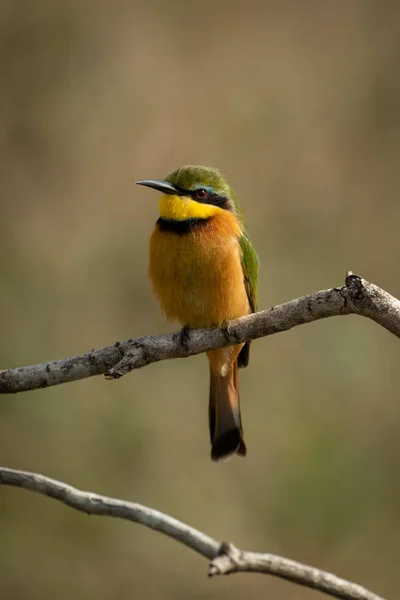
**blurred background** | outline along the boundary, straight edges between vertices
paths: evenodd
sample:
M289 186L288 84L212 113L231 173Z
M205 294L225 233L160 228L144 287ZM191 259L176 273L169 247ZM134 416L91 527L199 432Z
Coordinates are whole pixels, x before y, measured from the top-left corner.
M400 245L400 6L391 1L316 2L185 2L181 0L139 2L86 0L18 2L3 0L0 5L0 203L0 284L1 368L22 366L73 355L126 338L175 330L160 315L147 279L147 244L158 212L157 194L133 185L135 179L160 178L185 163L219 166L238 193L261 264L260 309L343 282L349 268L400 297L399 265ZM208 367L204 356L158 363L111 383L102 377L0 399L0 463L8 467L39 472L88 490L139 502L166 512L221 540L231 540L245 549L279 553L336 573L394 599L398 594L400 467L399 343L393 335L364 318L350 317L325 320L253 343L250 367L241 373L241 393L248 457L217 465L210 461L207 423ZM259 598L312 599L316 593L270 578L248 575L207 580L207 561L173 541L131 523L85 516L47 498L4 486L0 491L0 576L3 599L97 598L103 600L136 598Z

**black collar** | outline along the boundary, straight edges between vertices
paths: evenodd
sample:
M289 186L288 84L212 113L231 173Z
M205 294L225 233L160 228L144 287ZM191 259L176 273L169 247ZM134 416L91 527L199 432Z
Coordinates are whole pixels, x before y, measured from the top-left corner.
M184 220L175 220L165 219L161 217L157 221L157 225L160 230L167 231L172 231L179 234L188 233L206 224L211 218L192 218Z

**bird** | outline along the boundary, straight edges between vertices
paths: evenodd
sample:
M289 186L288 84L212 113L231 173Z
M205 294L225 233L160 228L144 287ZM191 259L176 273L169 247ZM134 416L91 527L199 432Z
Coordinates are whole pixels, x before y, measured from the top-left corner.
M259 260L246 231L244 221L236 195L224 176L217 168L192 165L186 165L175 170L162 180L154 179L140 180L135 183L162 192L159 201L159 216L149 241L149 263L148 272L154 294L161 307L161 311L168 320L179 322L183 327L181 331L181 341L186 344L192 328L226 327L229 321L257 311ZM244 440L239 399L238 368L248 366L250 341L232 345L207 352L210 369L209 404L209 425L211 445L211 459L217 462L236 454L245 457L247 450Z

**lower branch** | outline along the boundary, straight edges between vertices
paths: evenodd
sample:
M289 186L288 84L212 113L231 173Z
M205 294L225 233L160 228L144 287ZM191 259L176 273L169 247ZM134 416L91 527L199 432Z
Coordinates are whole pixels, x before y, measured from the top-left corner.
M222 543L218 556L210 562L209 572L210 576L240 572L251 572L272 575L303 586L315 589L326 594L342 600L382 600L384 599L358 585L340 578L328 572L282 557L272 554L264 554L240 550L231 543Z
M195 551L210 560L209 576L239 572L256 572L272 575L319 591L342 600L384 600L383 598L354 583L347 581L327 572L272 554L263 554L238 550L233 544L221 543L199 531L163 513L141 505L80 490L64 483L39 474L14 470L0 467L0 485L16 486L54 498L75 509L88 514L108 516L133 521L165 534Z

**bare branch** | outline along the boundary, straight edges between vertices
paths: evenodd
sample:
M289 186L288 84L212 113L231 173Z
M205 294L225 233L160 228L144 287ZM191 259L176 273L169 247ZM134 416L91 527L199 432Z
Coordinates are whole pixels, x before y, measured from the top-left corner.
M0 394L14 393L48 387L106 373L106 378L113 379L118 378L131 371L161 360L186 357L224 346L270 335L288 330L296 326L328 317L355 314L370 318L400 338L400 301L378 287L349 272L344 286L317 292L230 322L226 327L210 329L200 329L191 331L189 341L183 345L178 333L156 336L148 336L121 342L82 355L37 365L0 371Z
M319 591L342 600L384 600L384 599L356 584L342 579L330 573L272 554L263 554L238 550L233 544L221 543L199 531L163 513L141 505L80 490L64 483L39 474L14 470L0 467L0 484L21 487L54 498L79 511L92 515L110 516L135 522L165 534L202 555L210 561L209 576L239 572L256 572L272 575Z
M307 587L315 589L326 594L342 600L383 600L383 598L371 592L359 585L340 578L328 572L273 554L264 554L240 550L231 543L222 542L218 556L211 561L209 569L209 576L224 575L239 572L250 572L271 575Z

